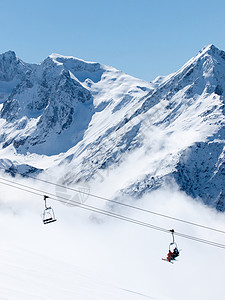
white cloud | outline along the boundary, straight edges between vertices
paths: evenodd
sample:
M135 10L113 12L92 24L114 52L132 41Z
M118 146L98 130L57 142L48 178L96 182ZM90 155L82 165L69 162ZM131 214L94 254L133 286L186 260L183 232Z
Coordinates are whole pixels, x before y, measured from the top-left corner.
M10 286L10 278L3 276L7 269L4 264L4 249L7 249L7 263L21 266L21 261L16 261L16 257L22 257L23 270L21 275L25 276L33 263L34 270L42 259L45 263L47 256L56 268L47 271L43 268L38 270L39 273L31 273L27 283L21 282L21 287L25 287L39 276L43 284L46 280L59 284L54 278L54 274L62 272L67 276L67 267L62 271L62 262L76 267L68 272L68 276L77 276L78 269L101 280L111 282L115 285L125 289L134 291L160 299L172 299L177 300L202 299L206 300L221 299L223 294L224 258L224 250L177 237L176 240L182 252L176 263L172 265L160 259L166 256L171 239L171 235L114 219L98 216L104 221L99 224L90 220L91 213L76 207L72 208L50 200L49 204L54 208L58 221L52 224L43 225L40 216L44 208L42 198L1 185L0 212L1 255L2 263L0 292L6 286L13 290L13 285ZM175 187L171 189L161 189L146 196L134 204L144 208L220 229L225 230L224 214L218 213L180 192ZM126 209L120 209L120 213L168 229L174 228L176 231L222 243L225 235L212 232L149 214L137 212ZM51 291L53 299L57 299L58 295L53 286L46 285L47 292ZM37 262L29 260L26 256L30 251L38 257ZM14 275L20 283L21 273L21 268L17 268ZM69 285L68 281L60 283L61 291ZM35 184L36 188L44 189L44 184ZM39 293L40 297L45 294L45 286ZM25 182L34 186L34 182L25 180ZM90 197L86 203L92 205L92 201ZM29 288L30 292L35 292L35 287ZM99 204L96 199L94 205ZM106 181L103 186L106 190ZM140 298L137 294L135 300ZM88 289L88 284L83 290Z

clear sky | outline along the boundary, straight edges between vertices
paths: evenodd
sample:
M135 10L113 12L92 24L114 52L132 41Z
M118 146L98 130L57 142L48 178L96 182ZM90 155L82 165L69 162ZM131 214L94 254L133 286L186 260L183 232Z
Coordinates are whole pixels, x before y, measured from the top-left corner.
M225 0L219 0L210 1L196 0L183 1L179 0L158 0L67 0L61 1L45 0L12 0L8 1L0 0L0 22L1 34L0 53L13 49L19 57L26 62L39 63L51 53L57 53L65 55L71 55L89 61L95 61L112 66L136 77L150 81L159 75L166 75L175 71L203 47L211 43L225 51Z

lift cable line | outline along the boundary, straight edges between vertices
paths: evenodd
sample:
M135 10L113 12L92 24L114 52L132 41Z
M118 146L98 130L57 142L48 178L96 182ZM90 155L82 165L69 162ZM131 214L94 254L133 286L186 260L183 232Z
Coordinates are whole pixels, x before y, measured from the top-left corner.
M157 226L135 219L118 214L101 209L74 201L63 197L57 198L49 196L47 196L48 198L62 203L69 204L72 206L78 207L83 209L101 214L125 221L131 223L135 224L152 229L171 234L171 230L166 229L162 227ZM184 238L209 245L220 248L225 249L225 244L222 244L204 239L203 239L185 234L178 232L174 232L174 234L180 237ZM28 187L26 188L22 188L19 186L26 186L19 184L15 185L3 182L0 181L1 184L15 188L24 191L43 197L46 193L43 191L36 189ZM32 189L36 191L29 190L27 189ZM52 195L50 194L48 193L48 195Z
M196 223L178 218L156 212L146 209L128 204L119 202L119 201L114 200L83 191L73 188L44 180L30 176L27 178L29 178L43 182L52 185L70 190L79 193L102 200L108 202L117 204L125 207L152 214L161 217L177 221L194 226L213 231L225 234L225 231L207 226ZM15 183L14 182L0 177L0 179L11 183Z

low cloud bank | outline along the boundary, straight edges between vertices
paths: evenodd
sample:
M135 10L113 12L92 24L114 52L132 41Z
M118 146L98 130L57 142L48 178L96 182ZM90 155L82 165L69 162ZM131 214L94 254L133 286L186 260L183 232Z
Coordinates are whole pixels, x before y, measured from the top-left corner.
M225 250L177 237L176 241L181 252L177 262L172 265L161 260L168 253L168 246L172 239L169 234L157 231L87 211L77 207L71 207L49 200L49 204L54 208L58 222L47 225L42 225L41 214L44 208L43 198L1 184L0 211L0 232L3 246L12 250L12 254L17 249L25 249L58 261L63 261L98 277L111 282L115 285L160 299L188 300L193 299L221 299L223 291L223 280L225 264L224 257ZM225 231L225 214L219 213L192 199L181 192L175 187L166 187L146 195L141 199L131 203L143 208L182 219L220 229ZM175 231L222 243L225 235L150 214L140 212L126 208L114 208L118 213L167 229L175 228ZM44 183L38 184L32 180L16 178L16 182L25 183L41 190L51 190L54 194L54 188L47 187ZM106 209L108 205L90 197L84 203L97 206ZM24 267L30 263L24 259ZM98 193L93 187L91 192ZM106 184L103 189L107 189Z

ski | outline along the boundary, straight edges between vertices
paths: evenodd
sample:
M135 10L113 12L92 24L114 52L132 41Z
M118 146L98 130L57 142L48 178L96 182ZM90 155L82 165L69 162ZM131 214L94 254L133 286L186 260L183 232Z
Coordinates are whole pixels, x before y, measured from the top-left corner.
M172 264L174 263L172 261L168 261L167 259L162 258L162 260Z

